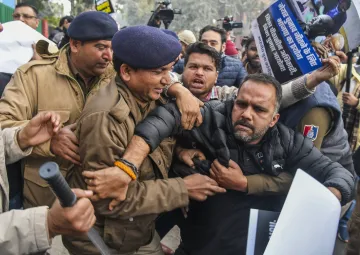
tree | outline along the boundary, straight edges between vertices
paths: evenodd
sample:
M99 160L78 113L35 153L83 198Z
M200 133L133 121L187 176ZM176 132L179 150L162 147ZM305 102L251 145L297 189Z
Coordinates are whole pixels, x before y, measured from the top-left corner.
M28 3L32 5L38 9L40 18L48 20L49 27L50 26L54 27L58 26L59 22L59 21L64 14L64 9L63 4L47 0L44 1L40 0L27 0L26 3Z
M175 17L169 28L170 29L177 32L184 29L188 29L193 31L196 35L205 25L214 25L213 21L221 18L227 15L232 15L239 21L244 22L244 29L239 30L241 34L248 35L251 21L257 17L266 6L263 1L270 1L268 0L234 0L172 0L171 2L173 8L182 9L182 15L175 15ZM140 0L136 1L132 0L117 0L114 4L114 6L120 5L123 6L121 11L123 18L128 23L125 25L135 25L146 24L152 14L150 10L154 10L156 5L154 0Z
M71 5L71 15L76 16L82 12L90 10L95 10L95 4L94 0L69 0Z

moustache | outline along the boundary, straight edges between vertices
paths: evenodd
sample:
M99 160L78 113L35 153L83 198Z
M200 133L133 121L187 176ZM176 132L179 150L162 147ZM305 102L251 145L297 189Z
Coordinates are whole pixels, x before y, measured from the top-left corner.
M241 125L249 128L254 131L255 129L255 127L246 121L242 119L237 121L236 121L233 126L236 127L237 125Z

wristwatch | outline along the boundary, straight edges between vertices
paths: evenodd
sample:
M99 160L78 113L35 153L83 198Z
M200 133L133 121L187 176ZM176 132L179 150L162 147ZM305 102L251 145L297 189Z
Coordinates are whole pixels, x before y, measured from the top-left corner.
M169 72L170 78L170 83L168 85L167 84L163 90L164 95L167 97L169 97L169 95L167 93L169 88L176 83L178 83L182 84L179 80L176 74L172 72Z

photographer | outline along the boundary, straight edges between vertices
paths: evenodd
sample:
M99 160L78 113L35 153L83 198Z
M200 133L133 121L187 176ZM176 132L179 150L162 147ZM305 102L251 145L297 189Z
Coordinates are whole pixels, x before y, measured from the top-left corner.
M0 131L0 221L2 224L0 231L0 249L2 255L13 254L26 254L39 252L43 252L50 248L52 238L57 235L62 234L80 235L86 233L92 226L95 222L94 210L88 198L92 195L92 191L86 191L78 189L73 190L76 195L79 199L73 207L69 208L62 208L57 200L50 210L45 206L32 208L25 210L14 210L8 211L9 201L9 187L5 165L18 160L31 154L33 146L46 142L60 129L60 115L50 112L41 112L33 118L23 128L10 128Z

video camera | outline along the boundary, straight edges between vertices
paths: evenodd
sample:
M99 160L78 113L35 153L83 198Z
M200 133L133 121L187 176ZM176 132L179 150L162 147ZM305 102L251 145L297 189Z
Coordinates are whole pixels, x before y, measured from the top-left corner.
M182 13L181 9L173 9L170 0L160 2L156 2L158 5L154 11L152 11L153 13L149 20L147 25L155 27L160 28L161 24L162 21L166 29L168 29L168 28L174 18L175 13L176 14L182 14Z
M233 16L224 16L226 17L216 20L218 21L222 21L222 27L227 31L231 31L233 29L237 28L241 28L243 27L243 23L241 22L236 22L233 20Z

